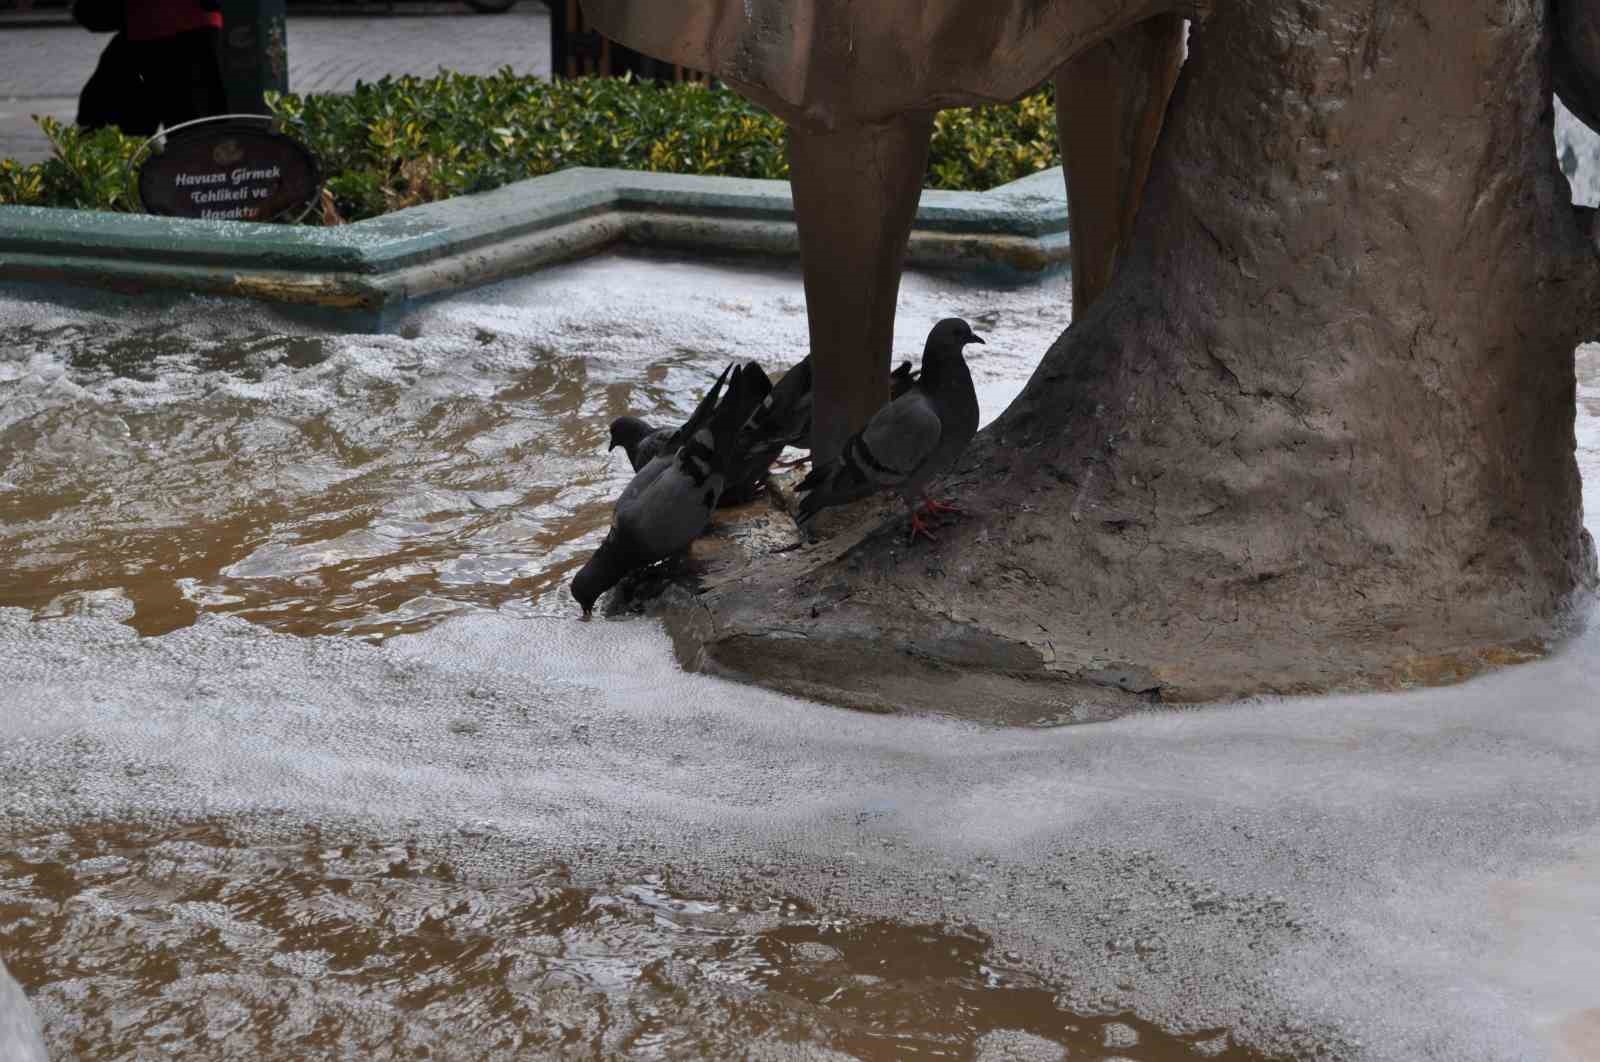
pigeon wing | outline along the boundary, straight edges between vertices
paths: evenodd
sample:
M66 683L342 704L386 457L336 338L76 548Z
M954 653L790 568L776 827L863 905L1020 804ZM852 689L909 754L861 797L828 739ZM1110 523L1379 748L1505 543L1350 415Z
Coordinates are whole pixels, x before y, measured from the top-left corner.
M936 449L942 432L941 420L929 399L919 390L913 390L880 409L861 432L848 439L839 457L823 468L816 469L796 488L806 495L801 506L801 518L805 520L823 507L844 504L883 490L896 489L907 483Z
M656 456L645 464L626 485L614 508L619 512L625 507L635 503L651 485L656 480L674 464L675 455Z
M723 389L730 375L736 369L736 363L730 363L723 371L712 388L706 393L689 418L671 437L662 453L672 454L707 423L719 403Z
M703 532L724 488L726 472L735 452L735 439L740 426L746 423L770 392L771 384L764 372L752 363L725 371L712 393L717 397L712 409L698 410L691 421L692 432L680 431L680 444L672 454L660 456L635 477L619 498L615 511L615 525L637 560L647 564L682 550Z
M914 390L881 408L862 431L848 441L841 457L859 469L859 478L872 483L876 489L893 489L908 481L935 450L942 432L941 420L932 403L920 390Z
M636 472L640 471L656 458L664 454L670 456L677 444L677 429L665 427L656 430L643 438L637 445L630 459Z

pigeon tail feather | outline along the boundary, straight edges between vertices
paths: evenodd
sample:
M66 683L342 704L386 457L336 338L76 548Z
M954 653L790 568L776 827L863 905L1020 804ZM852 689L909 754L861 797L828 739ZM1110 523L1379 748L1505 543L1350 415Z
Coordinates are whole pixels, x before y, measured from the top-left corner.
M672 454L705 425L717 408L725 385L736 368L736 363L730 363L722 372L713 386L702 398L689 418L672 436L660 454Z
M893 371L890 376L890 398L891 402L905 394L915 385L920 373L913 370L912 362L908 360L900 363Z
M760 411L772 392L772 384L766 373L753 361L737 367L734 372L725 397L712 416L710 426L713 442L714 468L725 473L733 463L738 450L737 445L739 434Z
M809 433L811 386L809 355L779 379L739 432L734 464L729 468L727 482L721 504L743 504L763 489L768 472L785 447L804 440ZM749 368L760 369L752 362Z

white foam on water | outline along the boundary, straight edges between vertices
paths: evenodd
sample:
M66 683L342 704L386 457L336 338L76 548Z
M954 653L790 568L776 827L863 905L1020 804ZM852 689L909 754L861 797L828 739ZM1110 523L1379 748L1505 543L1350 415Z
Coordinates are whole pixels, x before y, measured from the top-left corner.
M1229 1028L1271 1046L1360 1040L1368 1059L1554 1059L1564 1023L1582 1020L1600 980L1600 704L1600 631L1589 631L1553 657L1455 687L1384 696L1314 698L1147 714L1104 725L1005 732L934 719L857 715L679 671L656 624L526 618L486 611L375 647L340 638L294 638L221 616L157 639L139 639L112 617L86 614L40 623L19 609L0 614L3 771L11 823L209 817L270 838L306 822L380 838L415 837L473 875L502 880L566 861L593 882L669 866L704 889L738 891L743 868L762 867L770 887L863 916L973 924L1063 983L1073 1010L1130 1009L1170 1026Z
M8 1062L47 1062L47 1056L38 1021L21 989L11 977L2 961L0 961L0 1058Z

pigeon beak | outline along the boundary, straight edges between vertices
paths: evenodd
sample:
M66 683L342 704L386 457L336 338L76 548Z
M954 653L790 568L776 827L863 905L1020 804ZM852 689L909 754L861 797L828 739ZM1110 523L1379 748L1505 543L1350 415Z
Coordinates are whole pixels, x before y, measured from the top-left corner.
M975 333L969 333L969 342L974 342L985 346L986 344L983 338Z

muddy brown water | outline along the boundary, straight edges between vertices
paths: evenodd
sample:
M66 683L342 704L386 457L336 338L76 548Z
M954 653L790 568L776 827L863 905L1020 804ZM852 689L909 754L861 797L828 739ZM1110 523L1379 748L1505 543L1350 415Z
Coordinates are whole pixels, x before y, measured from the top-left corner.
M114 616L154 643L215 613L298 638L380 641L474 610L545 619L575 614L563 584L600 536L627 474L622 456L605 454L606 423L621 412L680 418L730 357L755 357L777 370L804 351L805 312L795 275L614 257L470 294L418 313L395 335L346 337L204 299L161 311L133 302L71 310L0 299L0 608L23 608L40 624L79 612ZM1164 1032L1125 1012L1081 1013L1060 1005L1067 984L1038 977L970 927L811 908L762 885L706 896L661 874L631 873L601 885L557 862L512 881L484 878L459 859L404 834L325 842L312 822L273 846L237 832L224 815L193 814L184 826L114 816L64 823L0 804L0 956L35 1000L57 1058L909 1057L1146 1059L1252 1058L1225 1028ZM928 322L951 312L967 317L989 342L972 362L986 418L998 412L1070 319L1064 289L986 287L913 273L903 291L896 354L915 358ZM1578 364L1592 406L1594 352ZM606 764L571 766L575 786ZM1592 408L1578 445L1593 454Z
M558 585L580 559L573 547L609 519L606 498L618 475L603 459L606 420L635 403L675 414L671 399L648 377L614 397L586 394L586 364L531 345L476 379L466 394L451 393L450 379L479 369L470 346L453 365L424 366L422 359L374 359L363 349L329 365L331 340L322 337L201 335L158 324L108 341L99 330L67 325L14 329L5 338L21 353L66 352L65 379L93 395L89 401L48 402L8 426L2 444L13 457L0 502L0 604L71 610L81 594L116 589L134 606L130 626L150 636L187 626L201 610L230 612L290 633L380 635L426 626L459 601L486 606L538 598ZM658 374L690 389L698 373Z

